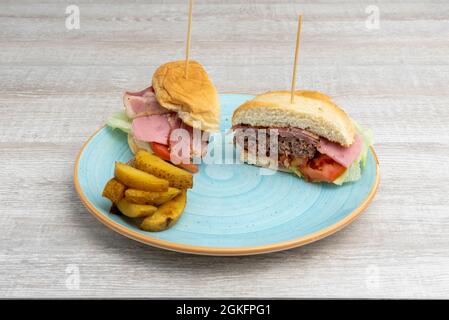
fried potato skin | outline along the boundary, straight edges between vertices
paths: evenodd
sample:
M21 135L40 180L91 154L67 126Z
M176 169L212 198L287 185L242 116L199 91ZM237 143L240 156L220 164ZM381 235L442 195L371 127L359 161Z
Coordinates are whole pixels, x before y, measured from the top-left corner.
M153 175L130 166L116 161L115 168L115 178L122 183L128 187L146 191L167 191L169 186L169 181L156 177Z
M180 189L185 189L192 188L193 184L193 175L190 173L171 164L148 152L143 150L139 150L136 154L134 164L136 168L146 172L160 178L165 179L169 181L170 186Z
M154 206L148 205L144 205L131 203L125 199L121 199L117 204L117 207L122 214L131 218L146 217L148 217L154 214L157 210L158 209Z
M155 192L145 191L134 189L127 189L125 192L125 198L128 202L139 204L154 205L158 206L172 199L178 195L182 191L176 188L169 187L167 191L161 192Z
M102 196L107 198L113 202L115 204L116 204L124 197L126 186L114 178L111 178L106 184L103 190Z
M146 231L150 231L155 232L162 231L167 229L176 223L179 218L184 210L186 203L186 190L182 190L180 194L176 197L160 206L155 213L151 216L144 219L141 224L140 228Z

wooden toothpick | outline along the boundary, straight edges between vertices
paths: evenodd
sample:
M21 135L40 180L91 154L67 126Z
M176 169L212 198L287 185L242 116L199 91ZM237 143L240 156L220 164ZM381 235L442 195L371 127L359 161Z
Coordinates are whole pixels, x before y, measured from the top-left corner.
M185 65L185 77L187 80L188 76L189 56L190 46L191 32L192 18L193 0L189 0L189 12L188 25L187 36L186 45L186 49L185 56L186 54Z
M300 39L302 20L302 15L299 15L298 21L298 25L296 43L295 53L294 60L293 71L291 89L291 96L290 103L294 104L295 91L296 83L297 65L298 55L299 57Z

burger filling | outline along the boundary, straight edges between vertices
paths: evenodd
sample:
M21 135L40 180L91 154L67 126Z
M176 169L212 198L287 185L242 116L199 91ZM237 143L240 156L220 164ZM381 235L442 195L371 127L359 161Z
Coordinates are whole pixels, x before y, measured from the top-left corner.
M115 115L107 123L112 127L117 127L132 135L135 140L140 143L149 143L152 151L164 160L171 161L191 171L197 171L197 167L190 162L193 157L201 157L206 153L208 142L208 133L203 131L194 140L194 129L185 123L179 118L177 113L162 107L157 100L153 88L151 86L139 92L126 92L123 99L125 108L125 114ZM130 124L129 127L124 124Z
M290 127L286 128L278 127L258 127L246 125L237 125L232 127L235 132L235 142L248 153L253 156L273 158L273 154L277 157L277 161L280 168L288 169L293 171L307 180L318 182L333 182L343 175L347 170L359 157L361 153L363 145L363 139L357 134L353 144L348 147L344 147L303 129Z

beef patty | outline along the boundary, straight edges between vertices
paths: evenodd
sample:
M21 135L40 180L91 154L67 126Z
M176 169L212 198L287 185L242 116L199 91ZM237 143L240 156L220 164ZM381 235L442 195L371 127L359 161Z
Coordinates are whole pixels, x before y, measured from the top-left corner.
M265 151L265 156L269 156L271 148L276 147L276 143L277 141L278 155L279 159L291 158L295 157L312 159L315 155L317 151L316 147L319 142L319 137L316 135L305 130L297 128L282 128L274 127L270 128L264 127L255 127L244 125L238 125L233 127L235 131L235 142L245 149L247 151L254 152L256 149L259 156L261 152ZM258 150L257 148L261 134L265 136L266 145L264 150ZM270 146L270 138L273 134L277 136L277 140L272 141ZM264 130L257 130L259 129L266 129Z

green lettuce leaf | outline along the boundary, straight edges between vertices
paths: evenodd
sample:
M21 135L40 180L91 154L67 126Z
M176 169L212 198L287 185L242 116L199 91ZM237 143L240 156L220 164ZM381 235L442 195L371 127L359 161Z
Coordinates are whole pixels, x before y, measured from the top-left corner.
M298 168L294 166L293 166L289 168L291 169L290 170L297 175L297 176L302 177L302 175Z
M115 129L119 129L127 133L131 133L131 120L126 116L125 112L121 111L122 112L117 112L112 114L107 120L107 125L112 128Z
M371 130L363 128L355 122L354 123L358 132L362 138L363 142L362 150L359 156L347 170L338 178L332 183L339 185L348 182L358 181L361 177L363 167L365 167L366 163L367 156L369 148L373 143L373 134Z
M359 180L361 177L361 159L362 157L360 155L359 159L354 161L354 162L340 177L333 181L334 184L341 185L346 182L351 182Z
M368 129L363 129L361 126L354 122L355 125L364 142L364 143L361 154L362 155L361 159L363 168L366 164L366 160L368 152L369 147L374 143L373 133L372 130Z

